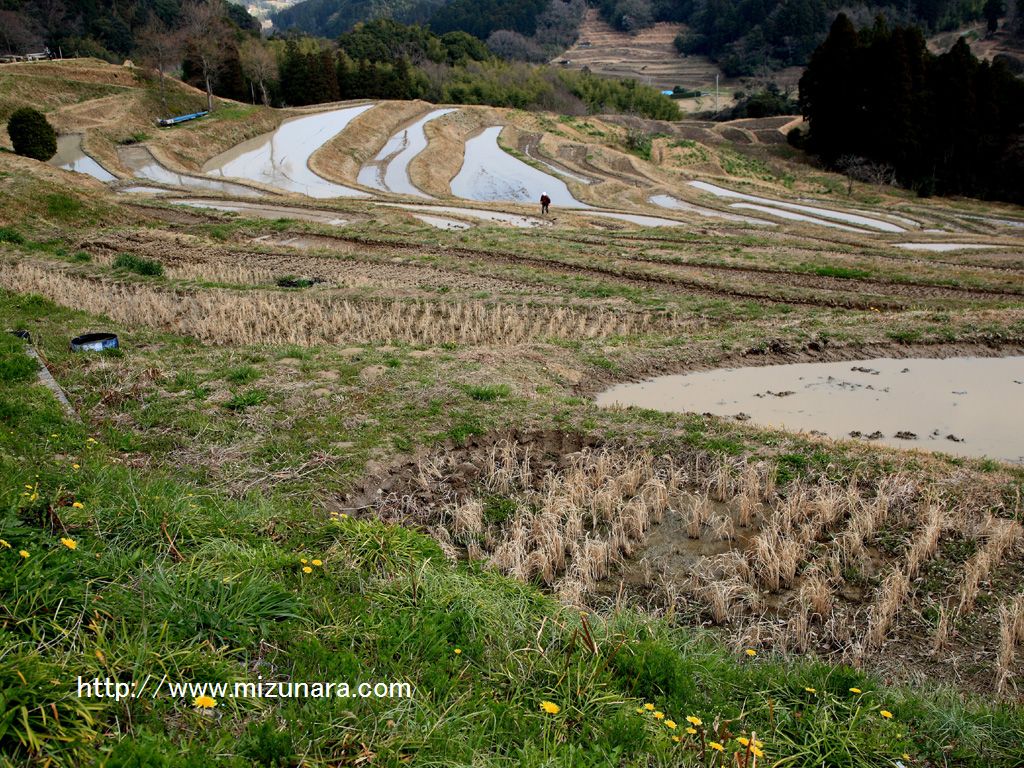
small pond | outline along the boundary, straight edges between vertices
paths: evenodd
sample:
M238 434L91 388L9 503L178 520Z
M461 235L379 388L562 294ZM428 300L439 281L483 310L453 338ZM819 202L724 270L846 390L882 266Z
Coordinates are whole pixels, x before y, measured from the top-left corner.
M824 434L833 438L859 438L901 448L918 448L974 457L987 457L1024 464L1024 356L997 358L964 357L941 359L876 359L828 363L807 363L712 370L618 385L600 394L595 402L602 406L633 406L669 412L709 413L758 425Z

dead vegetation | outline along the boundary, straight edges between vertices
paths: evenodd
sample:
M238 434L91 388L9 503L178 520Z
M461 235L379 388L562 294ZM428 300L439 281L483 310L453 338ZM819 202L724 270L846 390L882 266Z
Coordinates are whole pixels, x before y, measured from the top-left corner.
M929 488L909 474L897 472L870 482L855 476L847 481L791 482L779 487L774 462L710 457L704 454L660 457L639 449L586 446L553 455L532 443L503 438L471 457L443 452L418 461L409 487L379 495L372 504L374 513L387 519L423 524L442 542L449 557L467 557L520 579L540 583L569 603L579 605L615 595L622 600L624 586L648 607L721 626L739 647L767 648L786 653L816 652L860 666L910 650L899 648L911 632L922 638L921 656L941 660L971 641L996 673L988 682L1000 691L1015 689L1024 643L1024 596L1002 602L994 613L997 621L979 641L971 614L978 591L1010 557L1020 563L1021 524L974 505L960 504L955 488ZM963 565L960 576L935 586L924 577L948 536L977 539L978 551ZM663 522L689 543L675 546L714 552L690 558L684 566L650 559L649 539ZM931 604L936 620L921 628L920 613ZM951 603L939 597L951 593L959 595Z
M116 282L78 276L22 262L0 265L0 285L16 291L38 293L66 307L85 307L125 324L141 324L191 335L208 342L227 344L275 344L361 343L395 341L416 344L460 343L505 346L547 339L590 339L670 330L674 325L672 316L652 313L476 301L401 301L267 291L256 293L220 289L198 290L165 290L142 282Z

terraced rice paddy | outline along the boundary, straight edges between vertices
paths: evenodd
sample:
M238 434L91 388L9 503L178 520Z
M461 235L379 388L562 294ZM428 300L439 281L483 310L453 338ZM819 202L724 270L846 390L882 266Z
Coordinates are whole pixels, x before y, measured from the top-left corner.
M202 169L209 175L246 180L284 191L297 193L318 199L342 197L360 197L366 194L349 186L328 181L311 170L308 164L311 156L345 129L352 120L373 107L367 104L308 115L287 120L272 133L249 140L206 162Z
M413 184L409 176L409 165L427 146L427 138L425 132L425 125L457 110L451 108L432 111L402 131L393 135L371 162L362 167L358 179L360 184L383 191L420 197L430 197Z
M95 160L85 153L81 145L81 135L68 134L57 137L57 153L49 162L63 169L88 175L102 182L109 182L116 181L117 177L105 169Z
M460 171L451 181L452 194L460 198L482 202L510 202L537 203L542 194L548 194L554 205L575 208L589 207L574 197L564 182L531 166L504 152L498 144L501 126L493 126L487 128L478 135L465 142L465 157Z
M813 653L899 675L878 648L899 642L907 669L942 675L943 661L971 645L980 660L958 678L976 690L1005 691L1022 673L1018 651L1000 643L999 618L980 620L974 606L988 583L1006 613L1022 583L1009 473L1024 452L1016 414L1024 333L1024 245L1013 209L927 200L869 187L847 197L836 180L775 155L771 141L728 144L722 127L674 124L679 145L653 163L628 150L622 118L554 118L471 107L420 110L357 104L289 116L275 129L206 158L187 132L162 132L142 146L104 146L98 134L88 140L136 178L80 193L85 211L56 246L50 230L31 230L41 246L12 246L0 264L0 287L61 306L60 332L110 325L124 335L126 353L121 358L69 358L57 347L71 400L92 419L153 445L153 463L188 469L240 498L255 491L316 500L322 509L416 527L456 560L467 559L541 587L570 605L596 608L610 599L717 627L725 641L780 655ZM745 136L779 130L750 121L731 127ZM80 144L65 143L61 164L79 162ZM542 191L554 199L551 216L538 212ZM516 150L498 144L506 123Z

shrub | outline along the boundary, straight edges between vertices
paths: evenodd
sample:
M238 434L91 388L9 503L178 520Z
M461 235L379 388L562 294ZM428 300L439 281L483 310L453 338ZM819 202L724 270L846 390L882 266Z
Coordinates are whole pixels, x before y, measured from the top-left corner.
M628 150L633 153L648 161L651 159L652 143L652 137L646 133L642 131L632 129L628 131L625 140L625 145Z
M293 275L287 275L281 277L276 280L276 286L286 288L304 288L309 287L315 284L317 280L313 278L298 277Z
M53 157L57 150L56 139L56 133L43 114L37 110L27 107L16 110L9 119L7 126L7 130L16 153L20 155L42 161L46 161Z
M164 276L164 266L158 261L141 258L129 253L121 253L115 259L112 266L116 269L124 269L145 276Z

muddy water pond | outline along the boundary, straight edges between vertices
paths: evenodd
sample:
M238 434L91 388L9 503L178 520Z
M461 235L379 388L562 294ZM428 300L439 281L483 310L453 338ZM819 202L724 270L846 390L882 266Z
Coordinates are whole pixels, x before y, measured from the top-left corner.
M203 167L204 172L210 175L247 180L290 192L295 192L316 198L355 197L367 196L363 192L322 178L310 169L308 163L313 154L347 127L351 121L375 105L367 104L293 118L285 121L274 131L248 140L209 160Z
M709 413L765 426L823 434L833 438L865 439L896 447L924 449L974 457L986 457L1024 464L1024 355L1003 358L877 359L830 363L809 363L713 370L682 375L664 376L637 383L619 384L596 397L599 406L633 406L668 412Z
M452 194L461 198L483 202L494 202L507 201L539 204L540 196L545 193L551 198L553 205L577 208L588 208L585 204L575 199L564 182L527 164L504 151L497 142L502 126L491 126L476 136L466 141L463 166L450 184Z
M109 172L83 150L81 142L82 137L77 134L65 134L57 137L57 151L49 163L63 169L89 175L103 182L117 181L117 177Z

